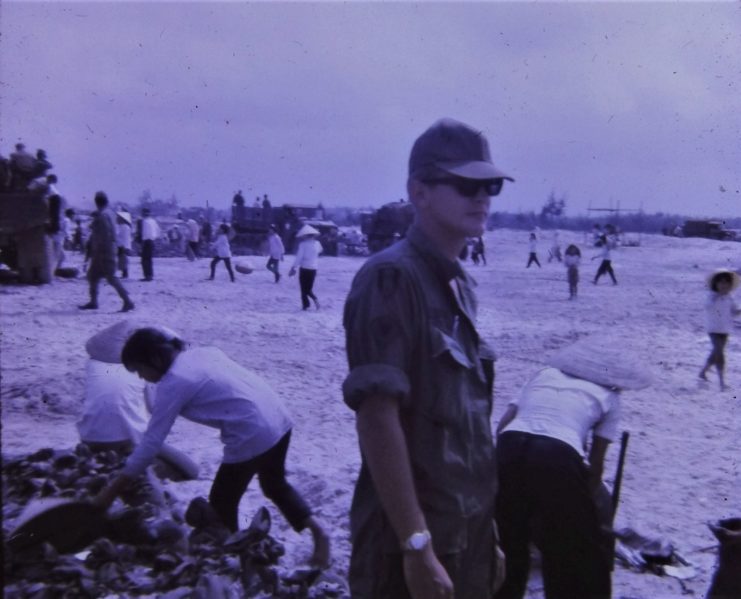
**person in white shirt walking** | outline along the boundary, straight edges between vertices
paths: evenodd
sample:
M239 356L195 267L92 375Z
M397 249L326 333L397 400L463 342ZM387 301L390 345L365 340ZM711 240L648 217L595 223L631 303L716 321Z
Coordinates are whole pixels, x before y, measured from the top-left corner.
M319 302L313 291L313 286L316 278L318 263L318 258L323 250L321 243L318 241L319 231L309 225L304 225L297 233L298 246L294 263L289 272L289 276L294 276L298 268L302 304L303 310L307 310L311 306L309 299L313 300L317 309L319 309Z
M611 255L611 242L605 234L600 237L601 250L600 255L592 257L592 261L599 256L602 260L593 280L593 284L597 284L600 277L605 274L609 274L612 280L613 285L617 285L617 280L612 266Z
M218 429L224 445L223 459L211 488L209 502L226 527L234 532L238 530L238 509L240 501L253 477L257 475L263 493L274 503L297 532L309 528L314 540L314 550L311 560L312 566L324 568L330 564L330 542L328 536L304 499L286 480L285 464L293 425L279 396L261 377L237 364L216 347L190 347L182 339L169 337L156 329L144 328L136 331L126 341L121 356L124 366L148 382L157 384L151 418L142 439L128 459L120 475L97 495L93 501L98 506L108 508L119 494L126 489L137 476L143 474L163 444L179 414L191 421Z
M717 368L721 390L727 390L724 377L725 363L724 349L733 326L733 317L741 313L741 309L735 302L730 293L741 284L741 277L738 273L724 269L720 269L711 274L708 280L709 294L705 304L706 314L706 326L712 345L712 349L699 375L701 379L707 380L706 373L713 366Z
M226 224L222 224L219 229L216 239L212 245L216 254L212 260L210 266L211 275L208 280L214 280L215 276L215 269L217 264L223 260L232 282L235 282L235 277L231 263L231 251L229 241L229 226Z
M186 232L187 236L186 255L191 262L195 260L199 257L198 252L198 247L200 240L200 227L196 221L192 218L191 218L186 221Z
M142 209L141 234L141 241L142 245L141 254L141 264L143 273L143 277L142 281L152 281L154 277L153 264L153 259L155 242L161 235L161 230L156 220L151 216L151 212L149 208Z
M128 279L128 257L132 249L132 218L129 212L123 210L116 213L117 220L116 229L117 252L118 268L121 272L121 279Z
M268 237L268 251L269 257L266 266L267 269L273 273L275 279L275 283L278 283L281 277L279 270L279 263L283 260L285 252L285 248L281 239L276 230L275 225L271 225Z

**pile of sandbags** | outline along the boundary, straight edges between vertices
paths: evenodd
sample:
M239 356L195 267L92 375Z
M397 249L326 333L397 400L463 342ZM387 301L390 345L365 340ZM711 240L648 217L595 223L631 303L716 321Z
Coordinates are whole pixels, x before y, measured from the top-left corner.
M176 498L164 491L158 481L151 473L136 482L108 514L96 513L91 505L89 520L79 515L76 525L64 534L64 522L47 522L43 525L57 530L46 530L39 538L27 534L28 521L39 522L39 515L28 517L22 512L36 503L54 501L80 504L97 493L120 470L127 453L114 451L93 452L83 443L73 451L42 450L21 459L3 462L3 511L5 599L68 597L80 598L145 596L172 599L263 597L316 599L347 596L344 585L317 570L286 571L278 565L285 548L270 535L270 518L266 508L259 509L248 529L232 534L222 525L205 498L193 500L184 515Z

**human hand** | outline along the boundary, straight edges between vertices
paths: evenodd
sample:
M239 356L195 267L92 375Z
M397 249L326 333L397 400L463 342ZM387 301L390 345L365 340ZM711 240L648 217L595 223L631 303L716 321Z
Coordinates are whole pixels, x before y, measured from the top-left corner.
M295 275L296 274L296 270L295 267L292 267L289 271L289 277L291 277Z
M121 474L101 490L91 501L92 505L103 510L107 510L122 491L130 484L132 479L129 476Z
M403 567L406 584L412 599L454 599L454 589L453 584L448 574L433 552L430 545L420 552L405 552L403 558Z
M492 582L492 592L495 594L501 588L504 583L506 574L506 556L498 542L495 546L496 561L494 574L494 578Z
M116 496L110 484L101 490L97 495L92 498L91 503L93 506L102 510L107 510L115 500Z

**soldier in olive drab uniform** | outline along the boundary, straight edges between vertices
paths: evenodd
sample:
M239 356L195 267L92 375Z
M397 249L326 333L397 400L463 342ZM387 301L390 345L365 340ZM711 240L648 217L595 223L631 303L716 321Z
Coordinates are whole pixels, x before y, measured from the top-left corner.
M433 597L488 599L492 596L498 565L493 516L497 483L490 417L492 412L493 354L475 329L476 305L472 281L456 259L468 238L483 234L491 197L498 194L507 176L493 166L485 137L457 120L442 119L425 132L414 144L409 161L408 194L416 210L415 222L404 239L371 258L356 275L345 306L344 321L350 372L343 385L344 400L356 413L362 464L351 508L351 535L353 546L349 576L353 599L426 599Z
M92 215L91 236L89 241L90 265L87 272L90 299L88 303L78 306L81 310L91 310L98 309L98 290L100 281L104 279L115 289L123 302L121 312L127 312L134 309L134 305L122 283L116 276L116 269L117 247L115 231L115 213L110 209L107 195L100 191L95 194L95 202L97 209Z

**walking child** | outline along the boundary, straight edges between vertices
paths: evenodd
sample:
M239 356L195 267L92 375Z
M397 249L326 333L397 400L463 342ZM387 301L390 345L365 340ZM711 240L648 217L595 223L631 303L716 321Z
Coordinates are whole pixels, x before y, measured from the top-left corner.
M733 325L733 316L741 314L741 310L730 293L741 284L741 277L738 273L723 269L714 272L708 279L709 294L705 304L707 329L712 345L712 349L699 375L701 379L707 380L706 373L713 366L717 368L721 390L727 390L724 377L725 363L724 349Z
M564 263L567 269L567 275L569 287L569 299L574 299L577 295L577 290L579 278L579 268L581 257L580 249L574 244L570 244L565 250L564 259Z
M533 262L540 268L541 266L537 256L537 238L536 234L532 231L529 238L529 257L526 268L530 267Z
M215 276L215 269L217 264L223 260L232 282L235 282L235 278L231 264L231 252L228 235L230 227L226 224L221 224L219 228L216 239L213 244L214 250L216 254L212 260L210 266L210 275L209 280L214 280Z
M224 446L224 456L211 488L209 502L226 527L233 531L238 530L238 505L253 476L257 476L263 493L274 503L297 532L309 528L315 545L311 562L314 567L327 567L330 559L329 537L302 497L286 480L285 462L292 430L292 423L279 397L262 378L233 361L216 347L190 347L180 338L168 336L154 328L143 328L135 331L126 341L121 356L124 367L150 383L157 383L151 418L142 439L128 459L120 475L96 496L94 503L107 509L119 494L126 489L137 476L143 474L163 444L178 415L200 424L219 429Z

